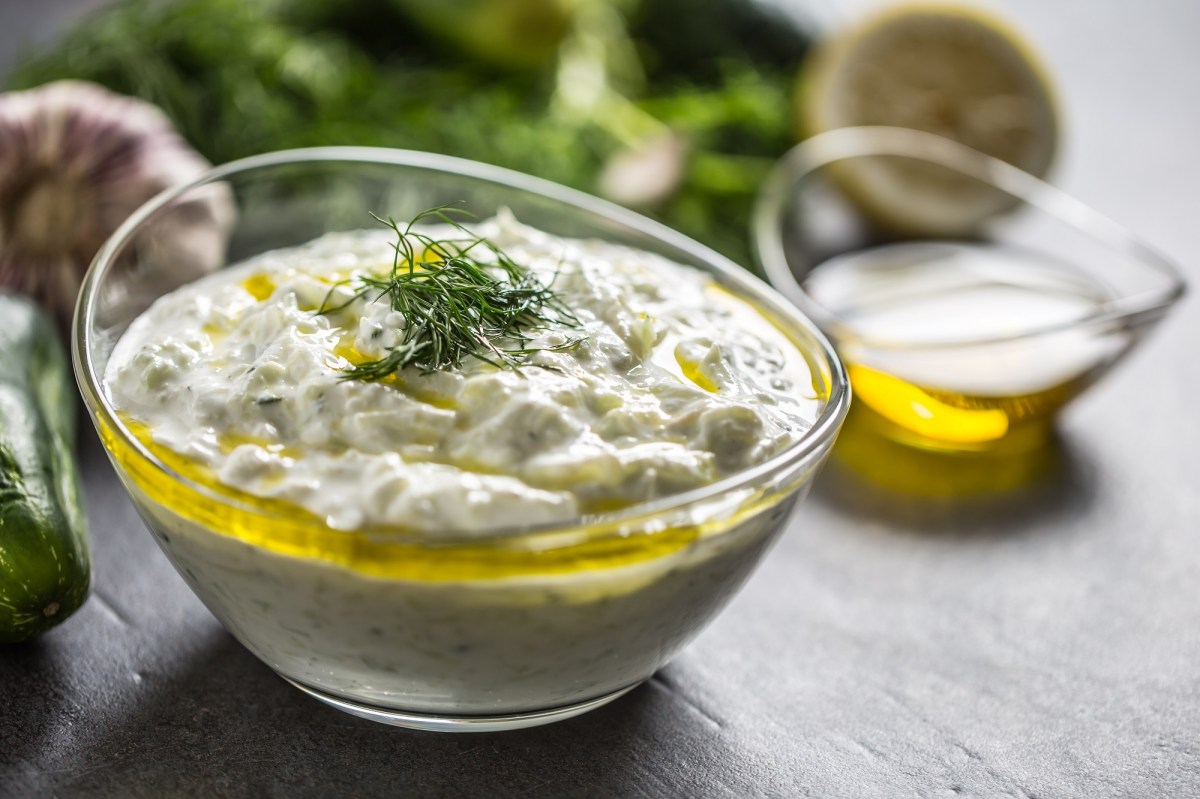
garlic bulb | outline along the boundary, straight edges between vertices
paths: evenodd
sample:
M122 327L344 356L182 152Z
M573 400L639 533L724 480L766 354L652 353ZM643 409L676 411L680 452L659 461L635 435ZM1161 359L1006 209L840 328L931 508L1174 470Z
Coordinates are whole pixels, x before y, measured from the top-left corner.
M16 291L33 297L64 323L68 323L83 275L99 247L130 213L163 189L194 179L210 165L183 140L163 113L149 103L115 94L95 84L62 80L30 90L0 94L0 290ZM194 251L198 245L208 252L189 252L175 262L190 270L208 270L218 265L233 212L226 189L205 192L188 201L187 213L177 216L189 229L174 226L182 245Z

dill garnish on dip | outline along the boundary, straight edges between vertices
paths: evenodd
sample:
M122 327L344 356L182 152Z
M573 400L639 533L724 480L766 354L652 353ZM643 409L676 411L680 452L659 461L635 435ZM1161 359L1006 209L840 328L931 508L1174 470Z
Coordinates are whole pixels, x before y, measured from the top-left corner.
M514 526L566 523L588 513L624 507L700 487L766 460L792 444L810 426L820 406L806 361L793 344L752 306L721 289L707 275L644 251L597 240L565 239L520 224L506 211L487 221L460 223L445 209L433 209L402 225L330 234L297 247L265 253L165 295L131 325L110 358L105 380L115 406L154 442L211 475L213 486L296 506L340 530L398 527L425 535L485 535Z
M402 228L393 219L377 219L396 233L391 272L384 278L362 275L344 282L358 289L352 298L332 307L323 302L318 313L333 314L362 298L388 302L404 319L401 341L382 358L357 364L346 371L346 379L381 380L406 367L416 367L425 372L460 368L464 357L473 357L496 366L515 367L536 351L568 349L582 341L581 337L539 348L524 347L531 335L548 330L553 324L579 329L581 321L535 273L518 265L504 251L484 238L474 235L449 215L455 210L443 206L420 213ZM452 232L437 239L415 228L418 223L431 218L443 222ZM517 346L505 346L504 341L515 342Z

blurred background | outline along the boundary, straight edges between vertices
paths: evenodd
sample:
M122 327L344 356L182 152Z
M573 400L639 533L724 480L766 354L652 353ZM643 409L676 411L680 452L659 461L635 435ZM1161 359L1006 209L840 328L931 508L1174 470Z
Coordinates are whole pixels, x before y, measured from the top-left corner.
M498 163L591 191L645 211L748 264L746 225L749 202L773 160L804 135L806 55L840 40L874 12L895 4L870 0L715 0L699 3L682 0L273 0L158 0L8 0L0 5L0 75L12 89L63 77L88 78L159 104L197 149L213 163L281 147L336 143L375 144L436 150ZM1193 34L1200 29L1200 6L1179 0L1148 1L1133 14L1121 3L1063 2L1049 15L1036 0L954 4L988 11L1043 66L1061 126L1052 178L1086 200L1099 197L1104 210L1169 250L1189 212L1161 192L1166 182L1198 171L1200 156L1186 140L1187 126L1165 122L1166 111L1200 94ZM1128 59L1135 52L1154 53L1154 59Z

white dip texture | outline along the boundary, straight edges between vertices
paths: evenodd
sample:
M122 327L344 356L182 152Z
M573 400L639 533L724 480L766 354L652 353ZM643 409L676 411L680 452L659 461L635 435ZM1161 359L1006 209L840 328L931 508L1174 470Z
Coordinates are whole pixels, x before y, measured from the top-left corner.
M581 326L551 325L523 346L538 349L520 368L502 368L469 356L458 370L423 374L412 366L382 383L347 379L345 370L362 361L382 358L396 345L407 319L373 295L355 299L335 313L316 312L352 300L357 275L385 276L392 267L395 232L385 229L329 234L300 247L270 252L186 286L158 300L122 337L106 368L107 389L117 410L146 426L156 443L211 469L221 483L248 493L299 505L339 530L397 526L437 535L485 534L500 529L568 521L585 513L624 507L703 486L769 458L795 441L811 424L819 408L806 363L791 343L751 307L715 286L707 276L645 252L602 242L557 238L502 216L479 225L474 230L538 276L577 316ZM434 236L454 237L454 229L433 230ZM580 339L566 350L544 350Z
M631 521L583 543L521 549L505 530L562 523L564 539L578 532L580 518L704 486L760 462L788 447L809 428L825 404L799 349L751 306L717 286L704 274L641 251L599 241L559 239L502 215L473 229L539 277L577 317L578 324L550 325L521 346L538 350L513 369L466 357L460 369L423 373L412 366L379 383L347 379L347 369L388 355L408 323L387 301L355 297L355 276L389 274L396 234L386 229L330 234L295 248L266 253L166 294L136 320L116 345L106 370L106 391L128 426L154 449L173 452L211 488L299 513L302 531L279 545L292 518L233 511L195 493L181 500L170 477L128 465L131 455L108 443L135 502L162 549L199 597L240 641L282 675L316 692L380 708L439 717L503 715L575 706L615 695L648 677L696 634L730 598L769 547L808 485L820 457L798 461L767 481ZM447 558L465 549L468 571L447 569Z

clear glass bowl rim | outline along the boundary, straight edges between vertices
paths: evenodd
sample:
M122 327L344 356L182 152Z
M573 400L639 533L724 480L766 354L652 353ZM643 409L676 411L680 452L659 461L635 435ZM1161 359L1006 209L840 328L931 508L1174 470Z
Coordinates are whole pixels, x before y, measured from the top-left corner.
M1116 223L1060 189L1004 161L947 138L919 130L886 126L857 126L822 132L794 146L777 162L758 192L752 216L752 251L768 282L839 342L893 351L943 351L1034 339L1068 330L1109 325L1117 321L1159 317L1185 294L1186 281L1175 262ZM871 338L854 333L851 324L823 306L805 290L790 266L784 247L783 217L798 185L814 172L836 162L871 156L908 158L936 163L989 184L1090 237L1155 270L1163 280L1162 287L1114 298L1083 318L1071 322L1049 325L1010 335L928 343L910 343Z
M438 534L435 545L497 545L536 535L570 532L587 536L588 531L607 532L706 502L727 493L766 484L773 477L819 456L831 446L850 406L850 388L845 368L823 331L770 286L715 251L647 217L591 195L537 177L472 160L421 151L374 147L332 146L277 151L240 159L211 169L197 179L163 191L140 206L111 235L96 254L85 275L73 317L72 358L76 379L86 403L98 423L103 424L157 471L206 499L267 520L276 517L270 511L243 503L187 479L163 463L126 428L102 390L102 378L95 373L90 332L96 309L98 288L119 253L148 218L178 198L199 187L254 170L316 162L394 166L447 173L533 194L648 236L703 263L743 295L770 311L776 321L788 324L816 344L804 353L818 360L830 378L825 407L810 429L787 449L767 461L700 488L612 512L582 516L566 522L501 528L484 537L448 532Z

